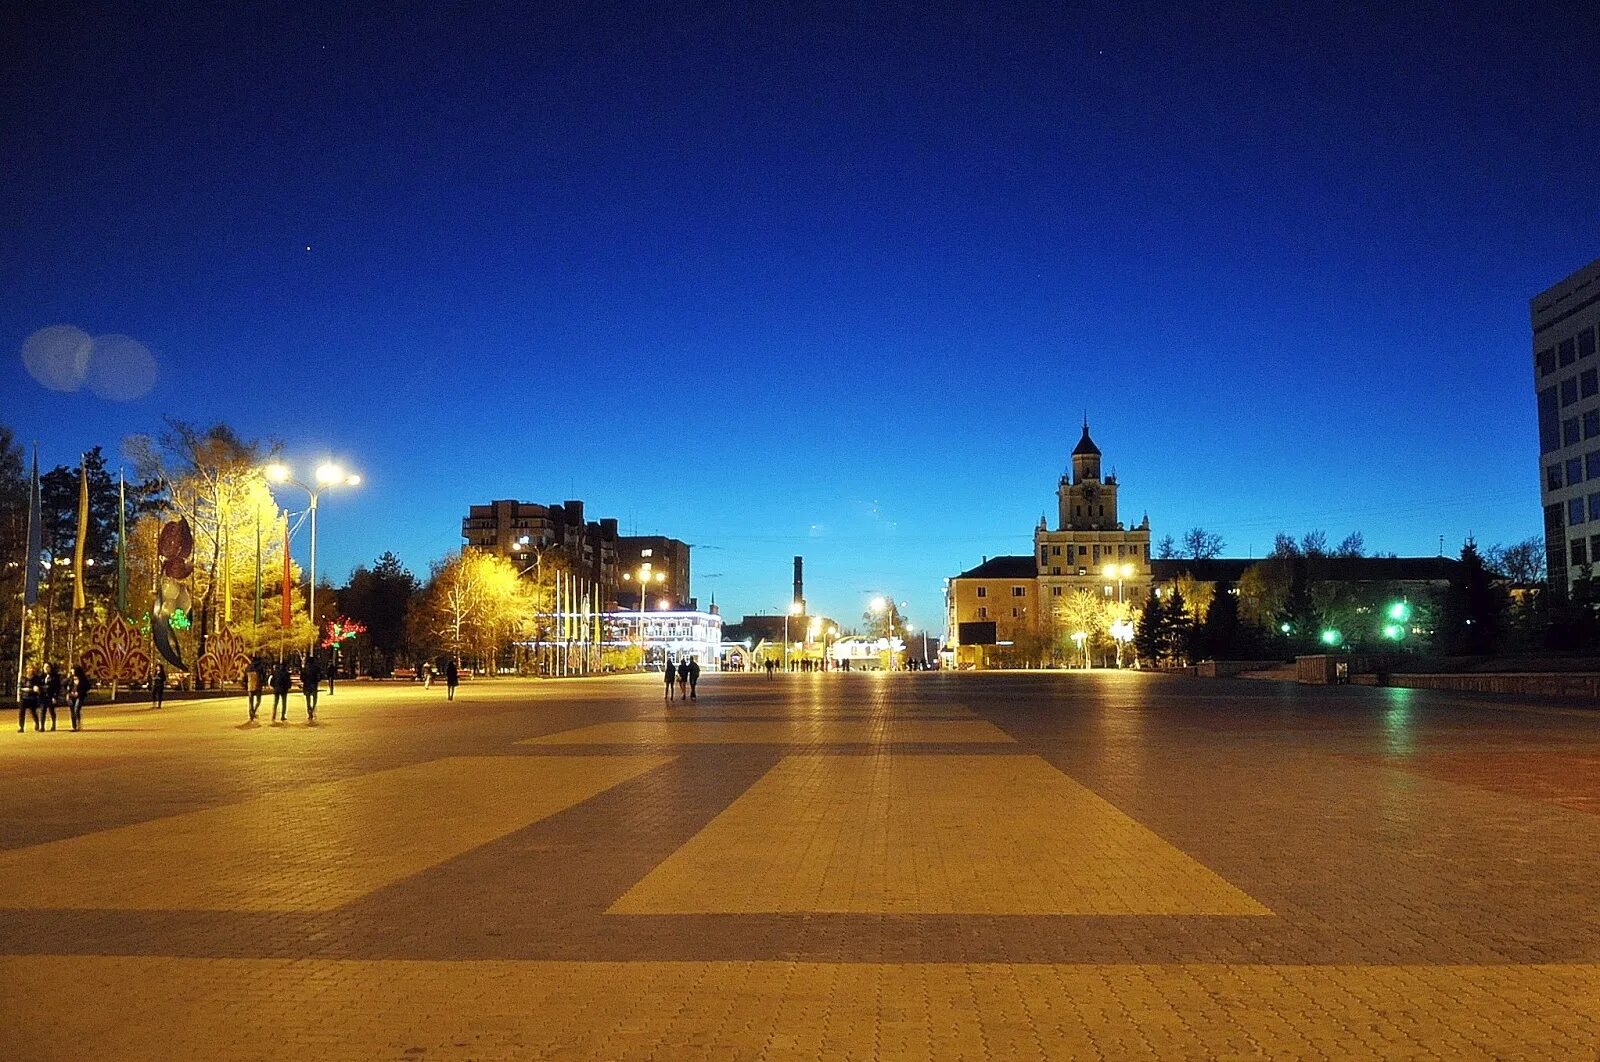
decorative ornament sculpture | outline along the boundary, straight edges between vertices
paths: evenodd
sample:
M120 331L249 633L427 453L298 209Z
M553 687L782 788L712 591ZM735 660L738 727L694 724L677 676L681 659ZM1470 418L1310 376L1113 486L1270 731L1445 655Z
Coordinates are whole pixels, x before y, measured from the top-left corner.
M155 598L151 613L152 638L159 653L167 662L180 671L187 669L173 635L174 629L182 630L188 627L188 613L192 605L190 593L184 582L193 572L192 556L194 539L186 517L163 524L158 541L159 571Z
M114 614L107 621L91 626L87 632L89 645L82 658L85 668L97 683L108 684L114 702L119 683L124 684L143 679L148 676L151 668L150 656L143 647L140 630L119 614Z
M223 688L230 679L241 679L251 660L241 637L231 629L224 627L208 637L206 652L202 654L197 662L199 684L201 688Z

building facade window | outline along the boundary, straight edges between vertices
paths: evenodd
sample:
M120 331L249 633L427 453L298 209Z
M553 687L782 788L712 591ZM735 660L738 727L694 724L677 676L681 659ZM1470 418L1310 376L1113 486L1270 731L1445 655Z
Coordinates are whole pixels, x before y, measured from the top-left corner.
M1560 366L1564 367L1572 364L1575 359L1575 339L1567 339L1558 343L1558 361Z
M1579 431L1579 418L1573 417L1562 422L1562 446L1569 446L1581 441Z
M1571 498L1568 502L1568 526L1574 526L1585 522L1585 509L1584 498Z
M1572 567L1580 567L1588 563L1588 558L1585 540L1580 539L1571 541L1570 548L1570 558Z
M1588 495L1588 514L1590 522L1600 521L1600 493L1592 493Z
M1600 450L1590 452L1585 456L1586 478L1591 479L1600 479Z
M1012 588L1012 597L1022 597L1026 596L1026 587L1021 585L1014 585Z
M1558 490L1563 486L1562 471L1562 466L1559 464L1554 464L1547 467L1547 490L1551 491Z
M979 598L985 598L987 595L987 587L983 586L978 586L976 589L976 596Z
M1583 463L1581 459L1573 458L1566 461L1566 474L1567 486L1575 485L1583 481Z
M1052 596L1059 597L1062 595L1062 586L1054 586L1051 588L1052 592Z
M1569 378L1560 382L1560 400L1563 407L1577 402L1579 397L1578 382L1577 378Z
M1600 435L1600 409L1587 411L1582 418L1584 439L1590 439Z
M1538 393L1537 404L1541 452L1546 453L1560 448L1560 418L1556 390L1554 386L1545 388Z
M1594 327L1588 327L1579 332L1576 338L1577 342L1577 349L1579 360L1593 356L1596 351L1596 331Z
M1538 352L1537 361L1540 376L1548 375L1554 372L1556 368L1555 353L1554 348L1547 348Z
M1579 377L1581 397L1588 398L1600 393L1600 372L1592 368L1582 372Z

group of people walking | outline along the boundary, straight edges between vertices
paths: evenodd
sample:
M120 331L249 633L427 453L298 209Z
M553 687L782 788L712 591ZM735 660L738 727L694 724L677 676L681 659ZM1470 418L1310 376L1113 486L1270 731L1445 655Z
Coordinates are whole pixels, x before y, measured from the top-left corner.
M664 672L666 699L674 699L674 682L676 685L678 698L695 698L700 668L697 657L691 656L675 664L668 655Z
M51 731L57 730L57 709L64 699L69 709L71 730L76 731L82 728L82 706L94 683L82 662L66 673L55 662L41 666L36 663L28 672L23 682L22 693L19 703L19 733L24 732L31 716L35 731L44 732L46 717Z
M280 660L270 668L261 657L255 655L247 666L243 676L248 708L248 721L255 722L265 689L272 691L271 721L288 723L289 696L293 686L293 677L288 660ZM300 668L299 677L305 704L308 723L315 723L320 687L325 674L315 656L309 656ZM328 676L330 695L332 692L332 678Z

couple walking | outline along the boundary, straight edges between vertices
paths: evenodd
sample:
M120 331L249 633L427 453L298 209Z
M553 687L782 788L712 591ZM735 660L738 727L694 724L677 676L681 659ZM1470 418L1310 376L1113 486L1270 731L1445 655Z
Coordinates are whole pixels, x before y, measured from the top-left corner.
M700 673L700 668L696 657L690 657L675 666L669 656L666 662L664 675L666 699L673 700L674 680L677 684L678 698L695 698L697 681Z

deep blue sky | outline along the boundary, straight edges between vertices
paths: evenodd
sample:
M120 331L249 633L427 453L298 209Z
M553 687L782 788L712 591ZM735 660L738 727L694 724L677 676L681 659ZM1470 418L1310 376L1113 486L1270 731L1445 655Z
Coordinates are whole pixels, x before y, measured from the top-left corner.
M584 498L591 514L696 543L696 591L734 613L782 607L793 553L805 554L812 604L851 622L878 587L909 601L912 621L940 624L941 579L995 553L1026 552L1087 412L1133 522L1147 509L1157 538L1199 524L1224 534L1230 554L1264 553L1276 530L1363 531L1370 548L1410 554L1525 538L1541 529L1526 300L1600 254L1600 17L1591 6L1393 4L1394 10L1242 5L832 8L401 4L374 16L319 6L248 16L217 6L26 12L5 25L0 224L0 415L53 466L172 415L284 439L292 455L344 457L368 482L324 509L322 559L335 576L391 547L418 572L455 546L470 502ZM18 351L35 329L62 323L139 338L155 352L162 375L150 396L127 404L43 390L23 371Z

